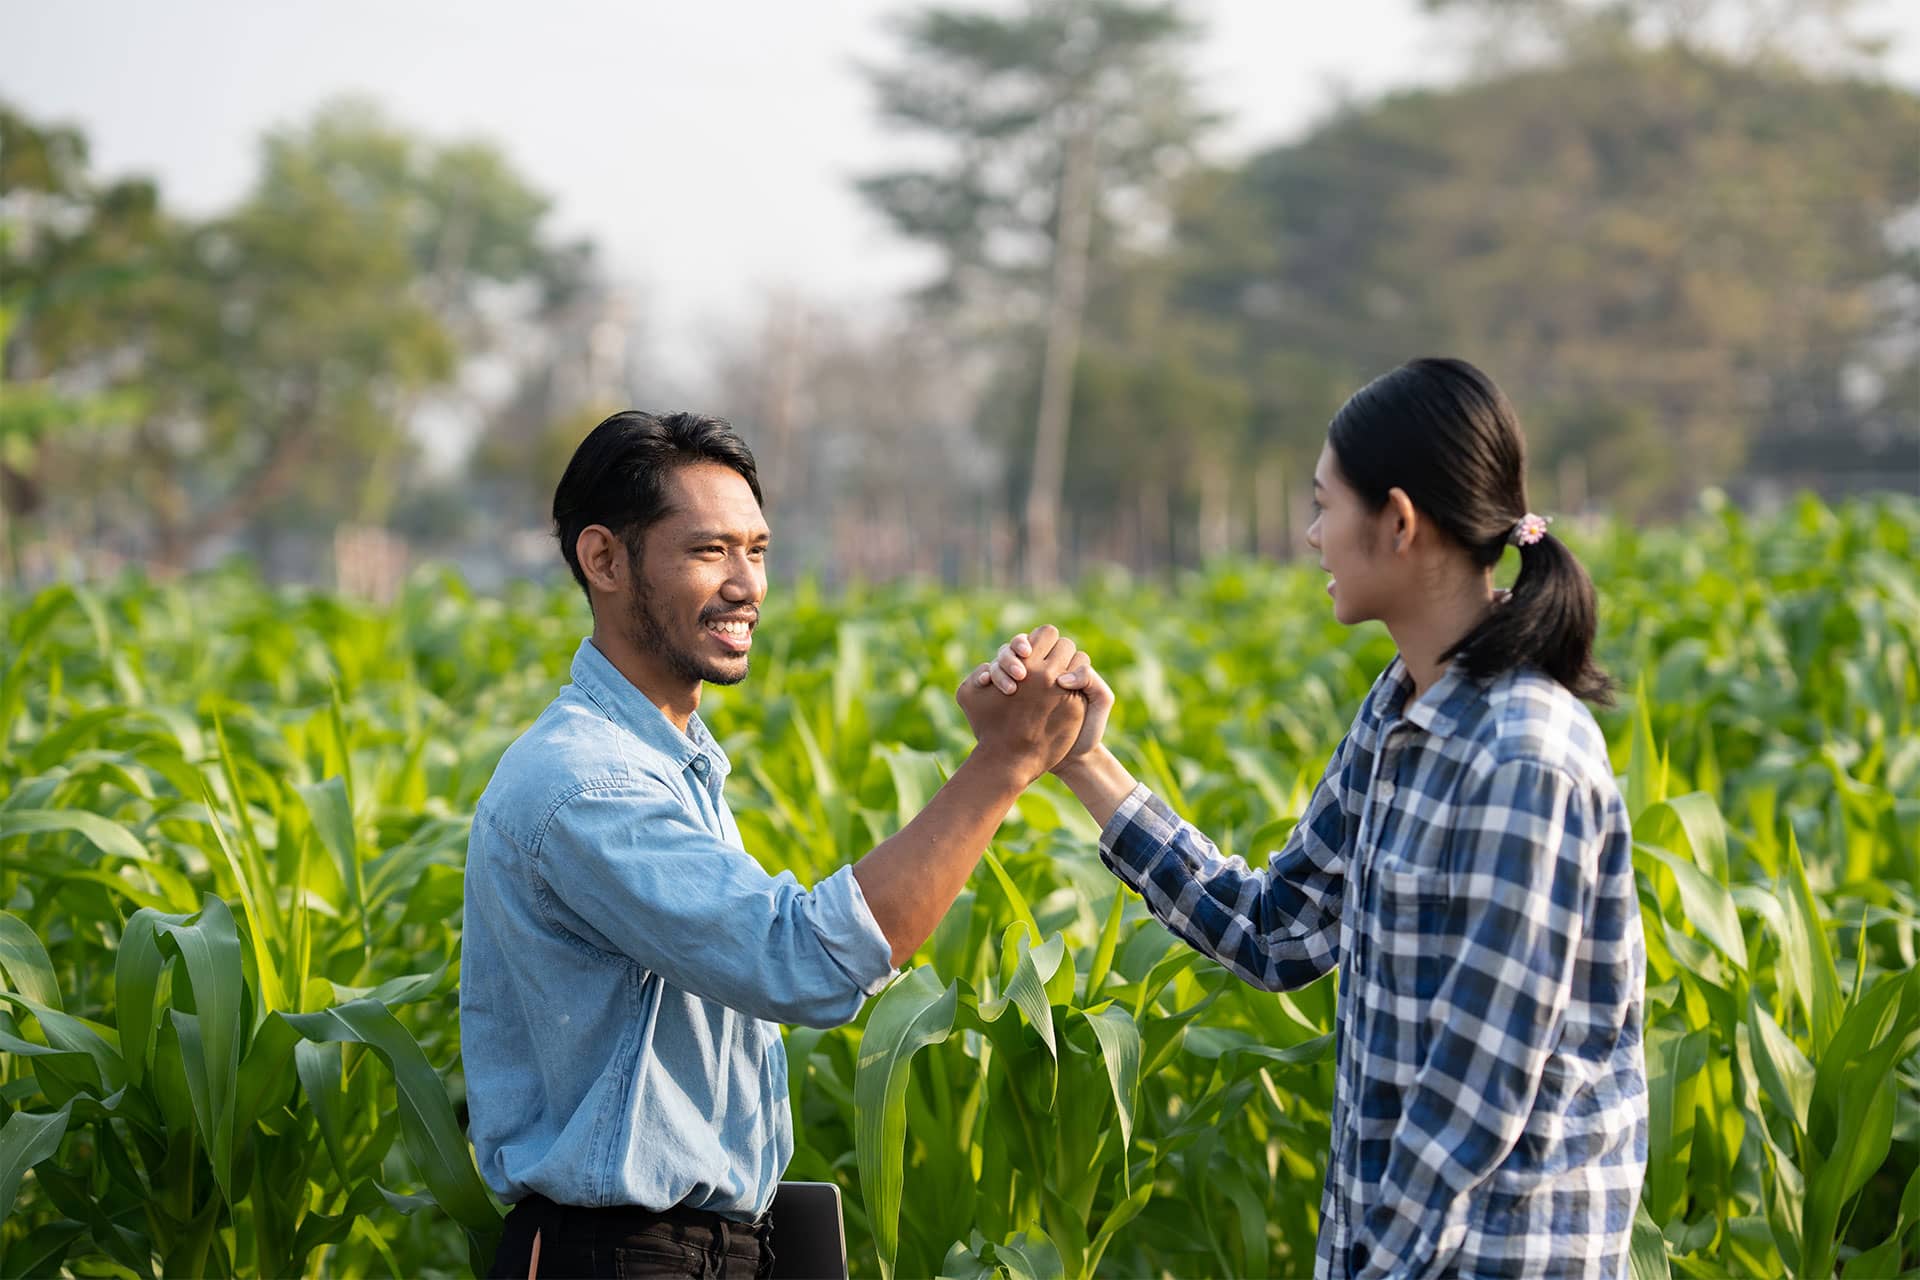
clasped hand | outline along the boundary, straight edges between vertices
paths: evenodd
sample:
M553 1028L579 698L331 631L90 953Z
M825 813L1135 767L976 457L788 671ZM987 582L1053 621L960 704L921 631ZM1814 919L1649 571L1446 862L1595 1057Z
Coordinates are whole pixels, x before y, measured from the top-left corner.
M994 660L976 667L962 683L956 698L981 745L1008 753L1032 768L1032 778L1070 765L1099 746L1114 702L1112 691L1073 642L1049 624L1017 635L1001 646Z

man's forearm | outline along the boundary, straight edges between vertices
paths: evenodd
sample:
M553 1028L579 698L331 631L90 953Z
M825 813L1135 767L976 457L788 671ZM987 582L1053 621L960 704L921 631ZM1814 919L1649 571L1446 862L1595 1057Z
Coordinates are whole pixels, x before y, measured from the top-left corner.
M892 947L892 964L903 965L930 935L965 884L989 842L1023 790L1033 781L1022 766L976 748L916 818L857 862L853 871L873 916Z

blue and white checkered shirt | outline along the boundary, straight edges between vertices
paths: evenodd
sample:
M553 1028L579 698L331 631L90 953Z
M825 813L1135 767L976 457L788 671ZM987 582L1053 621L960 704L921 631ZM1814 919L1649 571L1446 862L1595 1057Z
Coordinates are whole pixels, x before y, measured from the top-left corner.
M1246 981L1269 990L1297 988L1340 966L1332 1149L1322 1200L1315 1277L1515 1276L1626 1277L1633 1220L1647 1159L1647 1093L1642 1041L1645 954L1626 814L1599 729L1585 706L1552 679L1529 667L1477 682L1456 665L1409 707L1412 681L1399 658L1379 677L1287 842L1260 872L1218 850L1142 786L1123 803L1101 835L1102 858L1175 934Z

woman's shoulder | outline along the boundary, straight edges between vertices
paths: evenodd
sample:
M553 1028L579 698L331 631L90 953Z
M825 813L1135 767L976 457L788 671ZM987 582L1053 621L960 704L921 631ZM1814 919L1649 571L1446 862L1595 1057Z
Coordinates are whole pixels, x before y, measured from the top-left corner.
M1522 665L1493 678L1484 685L1485 707L1473 730L1491 768L1522 761L1565 773L1576 781L1610 790L1616 786L1604 735L1586 704L1552 677L1532 665Z

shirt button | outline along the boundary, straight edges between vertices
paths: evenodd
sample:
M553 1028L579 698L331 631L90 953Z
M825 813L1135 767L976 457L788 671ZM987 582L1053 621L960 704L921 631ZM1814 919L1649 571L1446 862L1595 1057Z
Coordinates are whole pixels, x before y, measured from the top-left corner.
M1378 786L1377 791L1379 798L1383 801L1391 802L1395 793L1395 785L1390 781L1382 781Z
M707 758L703 755L695 757L693 761L693 767L696 772L704 777L708 771L709 765Z

